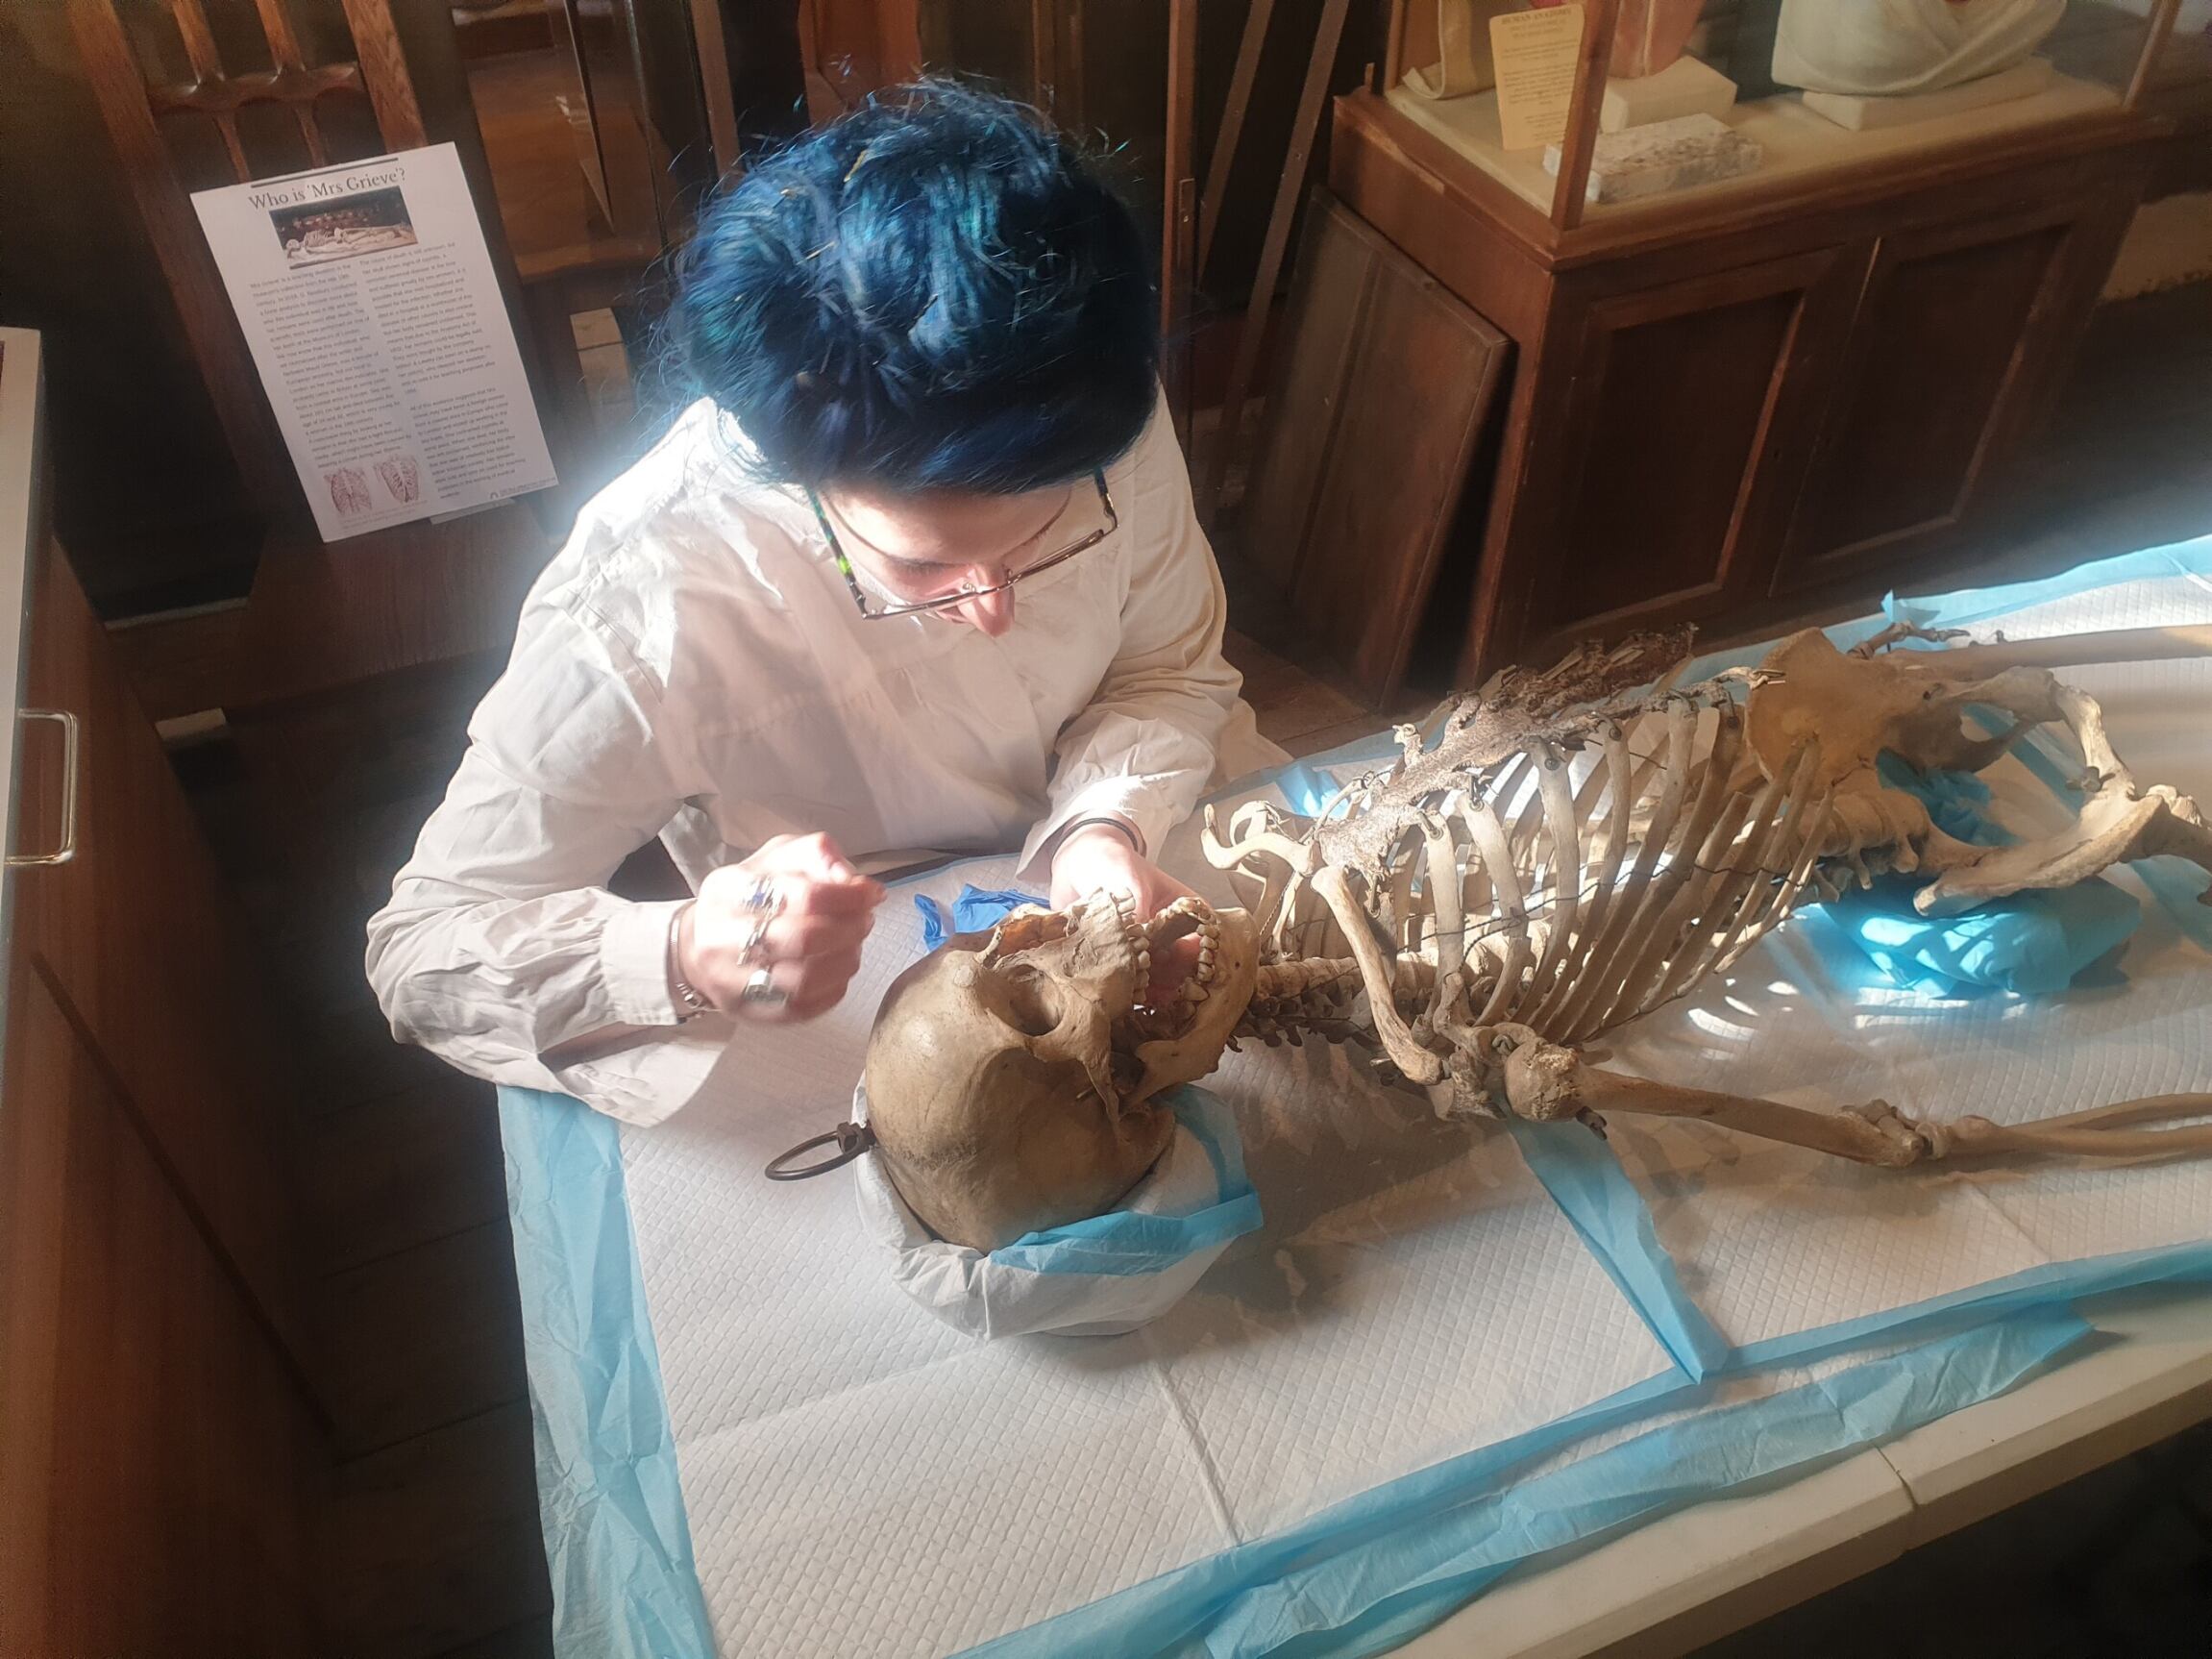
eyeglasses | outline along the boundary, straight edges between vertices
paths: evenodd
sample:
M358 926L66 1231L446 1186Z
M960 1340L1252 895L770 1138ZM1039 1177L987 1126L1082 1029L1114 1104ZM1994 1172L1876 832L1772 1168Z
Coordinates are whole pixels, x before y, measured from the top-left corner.
M1050 569L1099 544L1118 529L1118 519L1102 470L1094 470L1093 479L1104 523L1071 544L1006 574L1001 581L979 587L962 586L949 593L915 603L887 605L871 603L819 495L809 488L808 498L836 565L864 619L886 619L948 609L973 599L1008 590L1018 582Z

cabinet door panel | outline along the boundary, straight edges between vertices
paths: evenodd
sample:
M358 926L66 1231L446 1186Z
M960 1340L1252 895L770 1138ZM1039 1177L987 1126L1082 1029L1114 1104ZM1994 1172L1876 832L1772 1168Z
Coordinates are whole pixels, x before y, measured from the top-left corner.
M1534 637L1588 628L1610 631L1708 616L1761 583L1799 479L1798 461L1831 371L1856 285L1856 259L1845 248L1829 249L1592 300L1573 313L1564 430L1574 445L1556 464L1556 515L1523 510L1516 554L1539 570L1525 632ZM1544 501L1543 459L1532 458L1521 499Z
M1309 633L1347 670L1356 688L1373 705L1389 701L1402 680L1480 433L1487 421L1509 348L1505 336L1323 192L1315 191L1290 315L1290 329L1268 404L1266 442L1250 496L1248 551L1254 566L1283 590Z
M282 1061L287 1034L274 1023L257 964L158 737L134 698L66 561L56 549L42 562L30 623L27 703L76 713L83 728L77 855L69 864L23 871L17 882L16 939L49 970L72 1017L84 1027L212 1242L303 1365L311 1357L302 1333L297 1212L285 1144L296 1106ZM60 757L32 749L22 769L19 844L43 849L59 836Z
M1966 516L2008 459L2055 385L2125 225L2126 201L2100 193L1971 222L1886 235L1878 246L1852 333L1850 362L1773 587L1778 592L1856 576L1872 582L1889 566L1909 567Z
M38 972L20 958L10 987L8 1073L0 1136L0 1210L8 1219L0 1289L8 1347L0 1372L0 1509L8 1547L0 1552L0 1645L9 1653L99 1654L105 1659L227 1659L307 1652L301 1481L314 1445L312 1426L277 1352L165 1178L101 1065Z
M1309 539L1319 482L1340 427L1344 384L1355 355L1361 318L1370 299L1380 240L1317 187L1309 196L1308 212L1266 404L1264 435L1242 513L1246 562L1275 589L1287 595L1295 581Z

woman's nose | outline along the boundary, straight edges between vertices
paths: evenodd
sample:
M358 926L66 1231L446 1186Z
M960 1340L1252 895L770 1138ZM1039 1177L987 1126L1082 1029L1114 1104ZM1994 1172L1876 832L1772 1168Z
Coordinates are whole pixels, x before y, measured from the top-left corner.
M1014 618L1014 596L1012 588L1001 588L995 591L974 595L957 608L957 613L988 636L995 637L1003 634L1011 628Z

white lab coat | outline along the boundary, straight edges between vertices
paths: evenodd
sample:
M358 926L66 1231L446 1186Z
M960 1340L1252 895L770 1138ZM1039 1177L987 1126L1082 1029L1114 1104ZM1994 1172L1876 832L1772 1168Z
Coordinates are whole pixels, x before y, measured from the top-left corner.
M885 869L925 853L1022 849L1024 879L1045 882L1048 843L1074 817L1118 812L1156 849L1210 784L1283 758L1257 734L1221 649L1225 601L1164 404L1135 449L1107 473L1121 527L1103 543L1017 587L1015 626L998 639L933 616L864 621L830 558L803 494L755 483L736 461L743 436L704 401L688 409L654 449L592 502L525 604L509 666L472 718L468 754L368 934L367 972L396 1033L489 1080L568 1092L627 1122L655 1123L689 1100L743 1024L712 1015L678 1026L665 967L673 903L629 903L603 887L624 857L657 834L691 885L776 834L825 831L863 867Z

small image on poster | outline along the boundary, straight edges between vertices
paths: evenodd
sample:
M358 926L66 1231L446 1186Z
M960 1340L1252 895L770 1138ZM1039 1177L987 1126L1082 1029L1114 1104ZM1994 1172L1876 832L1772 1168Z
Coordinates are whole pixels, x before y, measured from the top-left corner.
M403 190L391 187L356 192L310 204L271 209L268 217L291 265L297 266L418 244Z
M446 144L307 173L196 193L192 199L324 539L333 541L406 521L466 510L552 485L556 480L455 147Z

